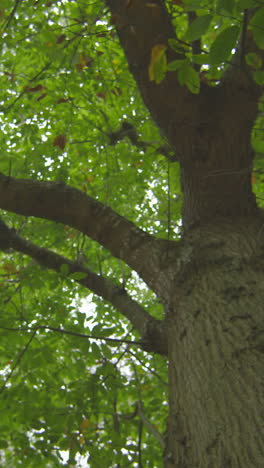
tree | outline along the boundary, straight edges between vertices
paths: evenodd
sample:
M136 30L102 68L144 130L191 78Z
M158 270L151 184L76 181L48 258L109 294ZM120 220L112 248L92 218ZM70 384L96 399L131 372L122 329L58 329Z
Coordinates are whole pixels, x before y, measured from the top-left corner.
M261 195L263 188L263 115L264 3L259 0L157 0L37 1L27 2L2 0L0 12L2 57L1 64L1 173L0 177L1 317L1 399L0 444L2 466L76 466L80 455L86 466L99 467L144 466L174 468L255 468L264 466L263 427L263 308L264 224Z

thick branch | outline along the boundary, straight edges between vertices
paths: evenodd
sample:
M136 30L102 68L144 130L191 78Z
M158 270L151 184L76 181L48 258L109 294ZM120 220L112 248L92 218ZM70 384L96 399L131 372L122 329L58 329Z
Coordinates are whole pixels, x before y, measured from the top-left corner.
M43 218L69 225L89 236L109 250L114 256L123 260L141 276L147 284L157 292L157 285L156 276L159 271L159 257L164 248L164 242L159 241L136 226L131 222L97 200L76 189L61 183L37 181L22 179L17 179L0 174L0 208L23 215ZM146 261L142 261L145 257Z
M136 81L145 103L157 123L167 137L170 143L176 150L178 159L185 169L187 165L193 169L193 164L208 162L209 167L216 171L220 168L211 159L211 145L219 135L222 142L230 126L225 117L230 115L230 120L236 123L236 128L241 130L242 134L247 134L251 129L256 117L260 90L254 85L252 90L252 79L249 87L235 81L224 82L219 87L211 87L201 81L200 95L194 95L189 92L186 86L179 86L176 72L168 72L165 78L160 84L150 81L149 70L152 49L155 45L160 44L168 46L166 51L168 62L175 59L184 57L171 50L168 44L168 38L177 39L176 33L163 0L135 0L126 2L122 0L106 0L112 15L112 22L115 26L130 69ZM231 65L232 70L241 68Z
M178 120L177 132L180 132L182 124L185 120L187 105L187 110L190 105L189 100L192 101L191 110L193 116L197 102L189 92L186 87L180 86L177 81L177 73L171 72L167 73L165 78L159 85L149 79L149 67L152 48L156 45L160 44L168 46L166 53L168 62L180 58L185 58L180 54L176 54L168 45L168 39L171 38L177 39L174 28L164 2L161 0L134 0L130 3L123 0L106 0L112 15L112 22L116 28L121 44L126 56L131 73L133 74L145 103L157 123L174 147L177 140L174 122Z
M163 322L156 319L146 312L142 306L141 306L129 296L124 288L115 284L109 279L94 273L90 269L68 259L45 248L42 248L24 239L16 233L15 229L11 229L2 221L0 221L0 248L5 250L10 248L29 256L42 266L60 272L62 265L67 265L69 278L73 273L79 272L83 273L85 277L76 281L83 286L109 302L127 318L138 331L142 337L142 345L144 349L162 354L167 354L167 337Z

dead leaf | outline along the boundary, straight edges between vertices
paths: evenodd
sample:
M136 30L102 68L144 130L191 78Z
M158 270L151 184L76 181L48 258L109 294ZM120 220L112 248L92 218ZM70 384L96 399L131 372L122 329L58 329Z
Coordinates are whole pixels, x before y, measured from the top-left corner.
M62 34L57 38L56 43L59 44L60 44L65 41L66 37L66 35L64 34Z
M106 93L104 92L99 92L95 95L97 95L97 97L99 97L103 99L107 98L106 97Z
M40 95L36 100L37 101L39 101L46 97L48 93L44 93Z
M173 4L177 5L181 7L184 7L184 4L182 0L171 0Z
M39 85L36 86L31 88L27 86L25 87L25 91L35 93L33 92L37 92L45 89L45 87L44 86L39 84Z
M67 98L61 98L55 102L57 103L55 104L65 103L69 101L69 99Z
M57 136L56 136L52 143L54 147L58 146L62 151L65 148L66 144L66 135L62 134Z
M251 174L251 184L253 185L257 183L257 177L256 172L253 171Z
M151 57L149 67L149 77L150 81L155 81L155 83L159 84L164 78L166 73L167 67L166 51L167 47L165 44L157 44L151 48Z

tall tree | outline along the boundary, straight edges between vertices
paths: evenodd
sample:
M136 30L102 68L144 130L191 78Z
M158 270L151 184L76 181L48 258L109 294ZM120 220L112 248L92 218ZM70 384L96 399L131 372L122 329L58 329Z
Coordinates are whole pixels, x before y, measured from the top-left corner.
M74 0L34 1L2 0L0 10L1 32L1 129L0 220L1 368L0 462L2 466L51 467L58 466L123 467L210 468L260 468L264 466L263 391L264 216L261 209L263 185L263 117L264 3L259 0Z

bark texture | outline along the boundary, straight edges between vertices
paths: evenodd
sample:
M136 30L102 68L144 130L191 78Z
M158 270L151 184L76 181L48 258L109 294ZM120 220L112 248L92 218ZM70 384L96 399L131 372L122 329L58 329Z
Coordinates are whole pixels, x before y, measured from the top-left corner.
M179 86L176 74L169 73L159 86L149 81L148 67L153 46L157 44L167 44L170 37L177 37L163 2L107 0L112 12L118 20L116 25L120 40L142 96L152 115L176 151L182 172L184 238L181 254L167 269L167 292L163 297L167 310L170 387L170 411L168 429L168 442L164 460L165 468L250 468L264 466L263 429L264 386L263 377L263 221L258 210L251 186L251 177L253 158L250 141L251 131L257 115L258 101L261 91L254 83L250 72L241 58L243 52L238 48L232 64L217 87L202 85L199 96L190 95L185 87ZM249 51L255 47L244 27L242 41ZM176 59L168 46L168 59ZM135 42L133 35L140 40Z
M175 293L173 304L168 313L170 384L170 413L168 431L168 444L164 465L168 468L227 468L225 467L262 468L264 460L264 373L264 355L263 304L264 299L263 278L263 222L245 218L234 224L227 222L195 232L190 243L194 247L185 274L181 274L175 284Z

